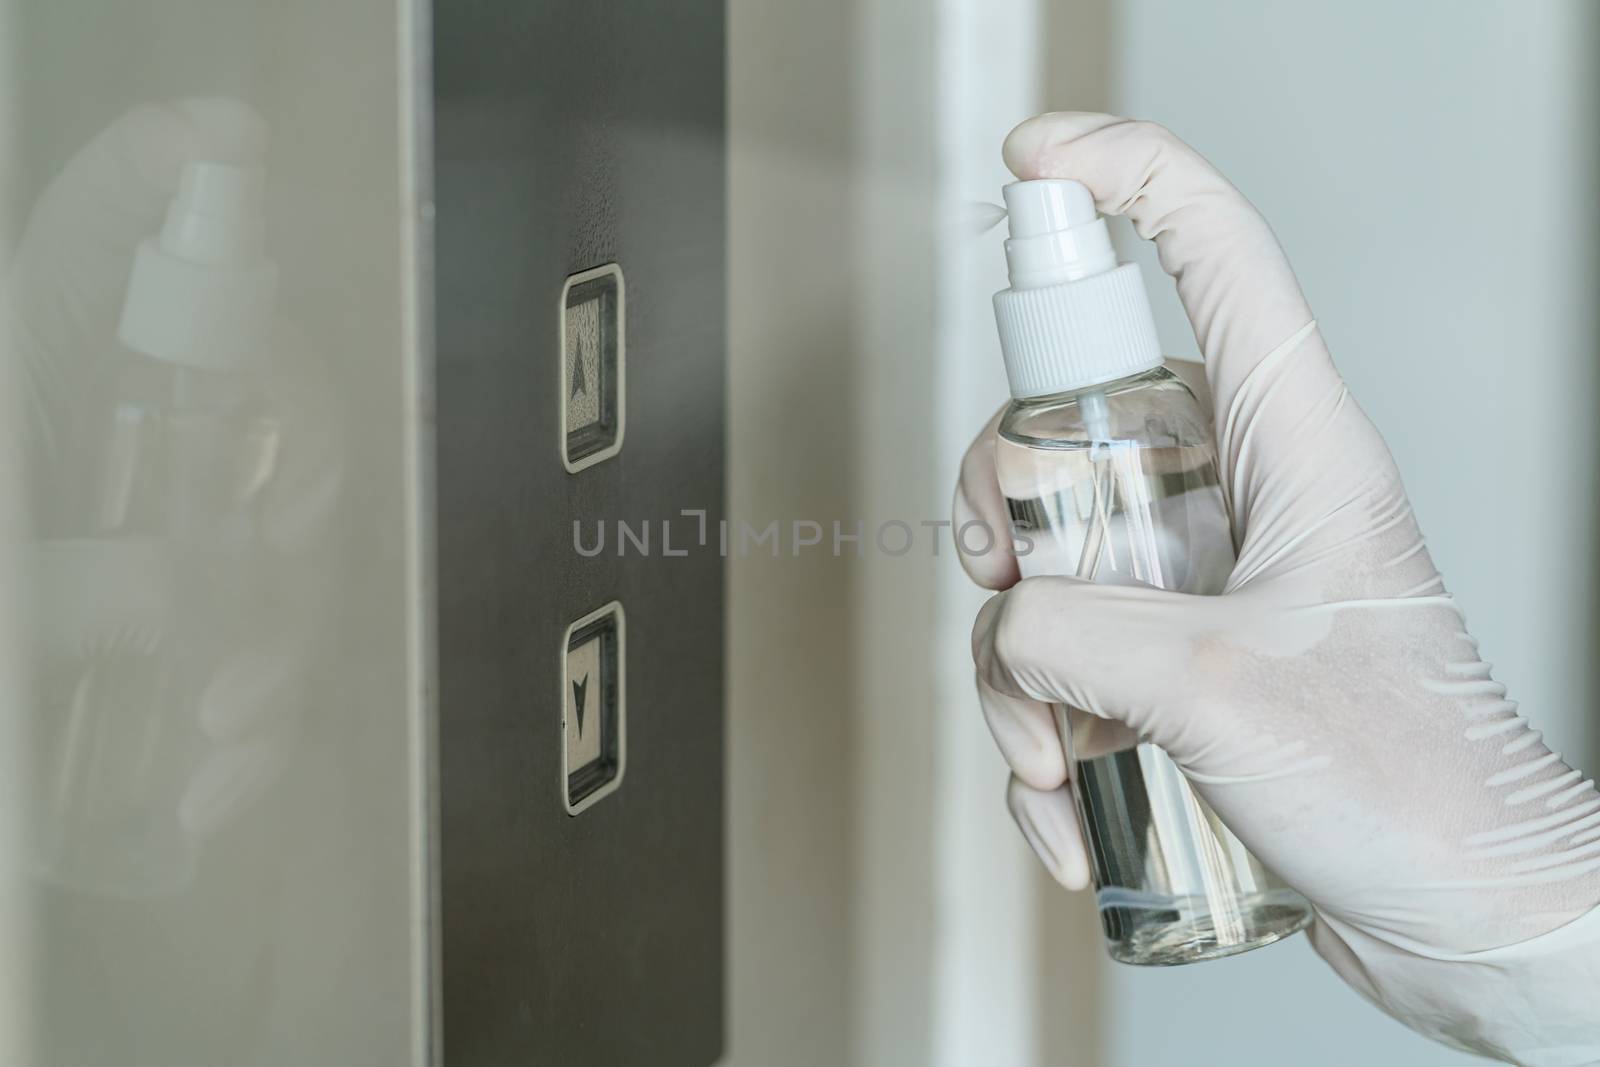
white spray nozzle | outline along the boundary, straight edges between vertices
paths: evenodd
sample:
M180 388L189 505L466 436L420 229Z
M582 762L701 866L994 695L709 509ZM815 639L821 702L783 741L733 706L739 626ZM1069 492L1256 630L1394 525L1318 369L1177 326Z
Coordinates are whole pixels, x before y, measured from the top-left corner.
M1027 237L1079 226L1096 220L1098 216L1092 195L1082 183L1070 180L1042 179L1009 183L1002 191L1013 237Z
M262 355L270 332L277 294L277 270L265 252L264 176L261 167L195 160L185 166L161 231L141 243L134 262L119 328L120 339L135 351L184 366L217 370L240 368Z
M1162 362L1153 317L1138 268L1133 264L1118 265L1105 220L1098 215L1092 194L1083 184L1069 180L1047 179L1011 183L1003 188L1011 237L1004 243L1011 285L993 298L1001 347L1013 396L1021 399L1079 390L1152 369ZM1097 439L1110 433L1103 419L1094 423L1094 411L1085 407Z
M207 161L188 163L182 171L179 190L171 200L159 241L163 251L197 263L244 267L264 260L264 172L260 166L237 166Z
M1106 222L1098 215L1091 192L1080 182L1060 179L1042 179L1011 183L1003 188L1011 237L1004 243L1012 288L1025 289L1076 280L1114 269L1117 264Z

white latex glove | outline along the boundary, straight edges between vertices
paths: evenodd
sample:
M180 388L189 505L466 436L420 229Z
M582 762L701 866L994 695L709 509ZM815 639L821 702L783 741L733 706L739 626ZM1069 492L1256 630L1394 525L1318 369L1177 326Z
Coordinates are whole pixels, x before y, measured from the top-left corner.
M1224 595L1203 597L1045 576L1019 582L1015 559L995 554L963 559L975 580L1002 591L981 610L973 635L980 701L1014 774L1008 798L1023 832L1056 877L1071 888L1088 884L1088 867L1049 704L1061 702L1124 725L1167 751L1245 844L1316 905L1312 944L1349 984L1411 1027L1458 1048L1542 1067L1600 1062L1600 799L1592 782L1549 750L1492 677L1434 567L1385 444L1341 381L1287 260L1264 219L1204 159L1160 126L1092 114L1056 113L1024 122L1005 142L1005 161L1020 178L1071 178L1087 184L1104 214L1127 214L1175 279L1202 351L1214 406L1219 463L1240 553ZM1010 529L993 470L993 423L969 451L956 497L956 526L974 517Z

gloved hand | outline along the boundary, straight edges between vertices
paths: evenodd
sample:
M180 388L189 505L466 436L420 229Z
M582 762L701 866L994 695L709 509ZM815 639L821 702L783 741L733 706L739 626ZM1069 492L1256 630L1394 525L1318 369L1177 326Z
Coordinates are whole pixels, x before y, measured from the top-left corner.
M962 559L975 581L1001 591L981 611L972 636L981 705L1012 771L1009 804L1031 845L1063 885L1086 886L1089 871L1049 704L1063 702L1163 747L1246 846L1315 904L1314 947L1355 988L1414 1029L1461 1048L1538 1066L1600 1063L1600 792L1545 745L1490 673L1428 554L1391 455L1337 373L1296 279L1265 220L1205 160L1159 125L1063 112L1028 120L1006 139L1005 161L1020 178L1071 178L1087 184L1105 214L1127 214L1174 278L1202 350L1214 408L1219 463L1239 554L1223 596L1205 597L1045 576L1019 581L1016 560L1000 553ZM956 497L956 527L977 517L999 531L1010 527L993 471L994 423L968 451Z

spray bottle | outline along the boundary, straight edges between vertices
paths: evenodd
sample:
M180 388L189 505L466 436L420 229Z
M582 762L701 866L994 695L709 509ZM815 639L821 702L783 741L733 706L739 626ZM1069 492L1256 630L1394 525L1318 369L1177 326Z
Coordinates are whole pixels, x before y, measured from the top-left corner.
M1004 243L1011 285L993 297L1001 346L1013 399L1001 419L996 456L998 477L1014 526L1034 547L1018 560L1023 575L1071 575L1101 583L1142 584L1194 594L1221 593L1235 560L1209 418L1183 381L1164 368L1148 297L1137 265L1118 264L1106 225L1085 186L1068 180L1014 182L1003 189L1011 237ZM1159 749L1104 721L1057 706L1057 727L1069 759L1078 756L1073 780L1110 955L1133 964L1178 964L1231 955L1274 942L1303 928L1312 918L1308 903L1261 866L1194 791L1177 766Z

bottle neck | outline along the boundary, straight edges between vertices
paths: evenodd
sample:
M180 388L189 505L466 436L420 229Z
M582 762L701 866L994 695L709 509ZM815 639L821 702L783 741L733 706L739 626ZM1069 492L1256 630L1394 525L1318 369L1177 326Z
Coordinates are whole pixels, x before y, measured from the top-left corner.
M1065 389L1056 392L1012 399L1015 408L1028 410L1055 406L1067 403L1089 404L1091 397L1112 397L1130 390L1179 379L1163 365L1157 366L1110 380L1089 385Z

